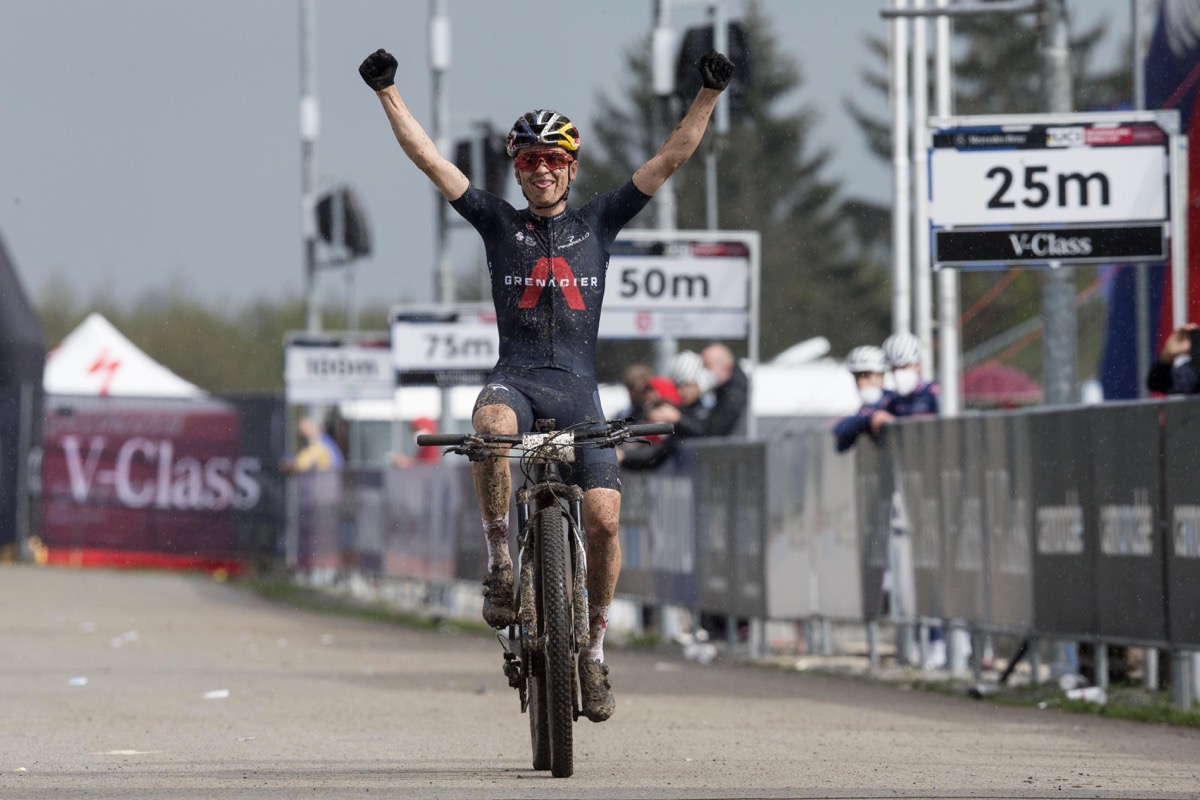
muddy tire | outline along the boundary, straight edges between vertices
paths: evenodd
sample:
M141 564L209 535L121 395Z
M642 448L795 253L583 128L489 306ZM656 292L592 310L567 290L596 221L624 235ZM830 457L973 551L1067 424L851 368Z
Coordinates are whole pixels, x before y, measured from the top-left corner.
M571 582L564 517L560 509L551 507L539 511L534 523L538 526L536 534L541 557L539 561L540 570L541 604L539 619L544 631L544 677L551 758L551 772L554 777L570 777L573 773L574 670L574 654L572 645Z
M547 692L545 673L544 656L531 648L524 650L528 661L529 678L527 686L527 713L529 717L532 751L532 765L535 770L551 770L551 752ZM540 592L534 591L536 611L537 630L529 632L527 636L533 639L540 638L544 617ZM533 563L533 585L538 587L540 579L540 562L535 559Z

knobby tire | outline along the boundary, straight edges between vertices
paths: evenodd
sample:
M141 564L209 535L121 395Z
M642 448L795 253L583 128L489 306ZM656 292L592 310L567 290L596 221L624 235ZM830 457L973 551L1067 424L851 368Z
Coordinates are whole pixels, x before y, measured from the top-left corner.
M570 777L573 773L574 675L570 594L571 582L563 512L555 506L539 510L535 519L537 540L540 551L539 563L541 604L539 623L544 629L544 674L551 757L551 772L554 777Z
M529 677L527 688L527 711L529 718L532 749L532 765L535 770L550 770L552 765L547 690L543 655L534 649L526 649L525 655ZM532 568L534 592L530 593L535 597L536 629L522 634L522 641L540 639L545 618L540 592L535 589L540 585L541 563L531 552L525 555L533 560Z

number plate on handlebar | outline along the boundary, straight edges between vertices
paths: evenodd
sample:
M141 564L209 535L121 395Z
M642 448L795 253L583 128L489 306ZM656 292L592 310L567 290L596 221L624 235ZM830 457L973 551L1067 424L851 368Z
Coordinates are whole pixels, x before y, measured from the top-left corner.
M575 454L574 441L574 433L570 431L564 431L553 433L529 433L523 435L523 447L527 453L536 458L563 463L573 463Z

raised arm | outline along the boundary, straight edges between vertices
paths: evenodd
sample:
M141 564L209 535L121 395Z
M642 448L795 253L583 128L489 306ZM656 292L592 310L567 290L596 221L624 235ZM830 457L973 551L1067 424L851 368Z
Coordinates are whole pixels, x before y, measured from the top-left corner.
M671 133L655 155L635 172L632 179L635 186L645 195L654 195L664 182L688 160L699 145L720 94L728 85L734 70L733 64L724 55L713 50L702 56L699 65L703 85L680 124Z
M398 65L394 56L381 49L368 56L359 67L359 72L364 81L377 93L398 143L409 158L428 177L447 200L456 200L465 193L469 185L469 180L454 163L445 158L425 131L407 108L394 85L394 80Z

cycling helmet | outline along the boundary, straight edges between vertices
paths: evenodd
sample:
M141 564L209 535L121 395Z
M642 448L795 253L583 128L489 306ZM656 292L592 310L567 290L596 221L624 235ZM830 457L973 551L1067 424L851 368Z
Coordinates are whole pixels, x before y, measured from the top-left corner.
M902 331L889 336L883 344L883 349L888 365L892 368L918 363L922 360L922 347L919 339L911 333Z
M884 351L877 347L868 345L854 348L848 354L845 361L846 368L853 373L877 373L881 374L887 372L887 365Z
M705 369L701 356L693 351L681 351L673 356L668 365L668 376L678 386L684 386L690 384L696 384L703 393L712 388L714 382L711 374Z
M514 158L519 150L532 146L557 146L572 152L578 151L580 146L580 135L578 129L566 116L554 111L545 109L537 109L521 116L514 124L508 135L506 142L506 151L509 156Z

